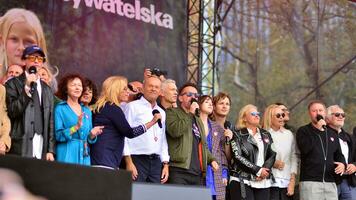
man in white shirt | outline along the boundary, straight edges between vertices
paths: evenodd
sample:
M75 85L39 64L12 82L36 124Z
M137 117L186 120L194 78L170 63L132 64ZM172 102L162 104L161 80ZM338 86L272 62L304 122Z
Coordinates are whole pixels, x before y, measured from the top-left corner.
M155 76L152 76L145 79L143 86L143 95L140 99L127 104L124 112L127 120L132 127L147 123L149 119L151 119L154 112L158 112L162 115L161 123L158 123L153 126L144 134L138 137L131 139L126 138L125 141L124 153L127 170L131 171L133 180L140 182L164 183L167 181L169 172L168 167L169 159L167 141L165 131L165 122L166 116L164 110L158 106L156 101L160 94L161 82L159 78Z

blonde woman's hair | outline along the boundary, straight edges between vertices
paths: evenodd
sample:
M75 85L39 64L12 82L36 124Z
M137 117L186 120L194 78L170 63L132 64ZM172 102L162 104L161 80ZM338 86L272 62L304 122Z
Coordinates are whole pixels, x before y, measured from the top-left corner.
M2 76L6 70L5 68L10 64L15 64L13 63L8 63L6 51L6 42L11 28L14 23L24 22L29 24L35 34L36 41L36 45L38 45L44 52L47 57L47 47L44 32L41 23L36 14L31 11L25 9L19 8L14 8L7 11L0 19L0 33L2 46L1 44L0 49L0 66L2 65L0 72L0 76ZM48 56L46 59L48 65Z
M94 106L94 112L99 112L102 107L107 103L114 104L117 106L120 106L120 100L118 99L119 95L124 89L127 85L128 83L126 78L122 76L112 76L108 78L103 82L102 87L101 93L95 105Z
M249 104L245 106L239 111L239 113L238 118L236 122L235 126L237 129L241 129L246 127L246 121L244 119L247 113L247 111L254 108L257 109L257 107L255 105Z
M262 127L266 130L270 129L271 127L272 120L273 116L273 113L275 109L279 108L279 105L273 104L270 105L266 108L263 116Z
M52 82L53 76L52 72L48 69L47 65L43 65L40 69L42 69L46 71L50 79L50 82Z

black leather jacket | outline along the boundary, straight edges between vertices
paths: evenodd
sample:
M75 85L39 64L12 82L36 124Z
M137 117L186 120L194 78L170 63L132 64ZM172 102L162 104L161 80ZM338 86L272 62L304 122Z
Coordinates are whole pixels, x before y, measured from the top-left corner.
M244 128L240 130L233 130L234 135L231 141L231 145L232 155L233 159L230 167L231 175L243 179L250 180L254 180L256 177L256 175L261 168L261 167L256 165L258 152L258 148L257 144L253 138L253 136L249 134L247 128ZM264 155L265 161L262 167L266 168L271 169L275 161L276 156L276 152L271 149L272 142L273 144L272 138L269 132L263 129L259 129L262 139L264 146Z
M26 75L24 73L18 77L13 78L7 81L5 85L6 87L6 102L9 116L11 123L11 130L10 135L12 143L9 154L14 154L26 157L32 157L32 141L34 134L33 128L35 111L34 110L33 101L25 92L25 87ZM48 86L41 80L42 94L43 120L44 124L43 131L43 147L42 158L45 158L45 153L55 153L55 139L54 134L53 107L53 94L49 86Z

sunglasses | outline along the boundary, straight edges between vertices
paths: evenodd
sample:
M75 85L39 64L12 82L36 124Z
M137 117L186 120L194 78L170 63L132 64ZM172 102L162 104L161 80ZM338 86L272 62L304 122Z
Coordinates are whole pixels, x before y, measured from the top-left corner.
M285 114L283 113L277 113L275 116L278 118L284 118L285 116Z
M200 94L191 92L186 92L188 93L184 93L181 95L186 95L188 97L193 97L197 98L201 95Z
M330 113L336 117L340 117L341 116L343 118L345 118L346 114L344 113Z
M35 62L37 59L37 62L43 63L45 58L40 56L38 56L30 55L26 57L26 59L32 62Z
M261 115L261 113L259 112L251 112L250 114L255 117L258 117L256 116L260 117Z

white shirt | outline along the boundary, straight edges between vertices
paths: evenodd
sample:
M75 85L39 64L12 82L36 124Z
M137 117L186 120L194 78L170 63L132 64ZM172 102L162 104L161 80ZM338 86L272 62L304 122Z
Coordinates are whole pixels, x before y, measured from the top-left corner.
M345 159L346 163L347 164L348 164L349 148L347 142L348 141L343 141L343 140L339 138L339 141L342 153Z
M254 136L252 130L248 129L247 129L250 135L251 136L252 136L258 147L258 151L257 160L255 164L260 167L262 167L265 161L264 152L264 144L262 140L262 137L260 133L260 131L258 128L256 133ZM249 185L253 188L269 188L271 185L271 180L269 179L264 179L260 181L244 181L244 183ZM261 169L258 173L259 174L261 173Z
M33 157L38 158L36 159L41 159L42 155L43 143L43 136L39 134L35 133L32 141L33 153ZM39 97L40 105L42 102L42 90L40 78L37 78L36 83L37 89L36 87ZM32 97L32 94L30 93L30 89L32 89L26 85L25 86L25 90L26 94L30 97ZM28 74L26 70L26 72L25 71L27 77Z
M276 182L271 185L275 187L284 188L288 187L290 181L291 173L297 174L298 162L296 151L296 145L295 138L291 131L286 129L282 127L282 128L276 131L271 128L268 130L272 137L273 141L272 148L276 153L276 160L282 160L285 164L283 170L275 169L277 168L272 168L272 172L275 178Z
M157 123L153 126L147 130L147 132L133 139L125 138L124 154L125 156L132 155L146 155L155 154L160 155L161 162L168 162L169 160L168 148L166 136L165 131L165 124L166 116L165 111L156 104L152 109L151 103L147 101L144 97L139 98L141 99L128 103L125 107L124 112L127 120L131 127L135 127L139 125L145 124L151 121L153 117L152 111L156 109L159 111L162 117L161 121L162 125L161 129Z

